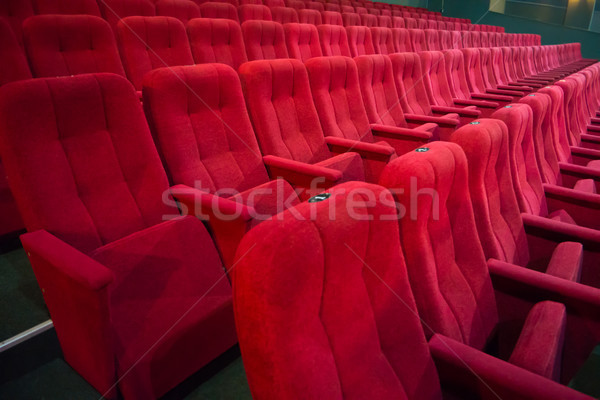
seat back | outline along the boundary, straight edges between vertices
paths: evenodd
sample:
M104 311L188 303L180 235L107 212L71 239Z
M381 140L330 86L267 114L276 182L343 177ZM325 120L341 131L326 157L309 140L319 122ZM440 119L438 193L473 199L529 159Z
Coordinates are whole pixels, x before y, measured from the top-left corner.
M424 73L423 76L423 82L429 99L432 105L454 107L454 103L447 74L444 56L442 52L438 51L418 52Z
M159 152L163 160L169 177L172 183L208 190L213 193L220 190L235 190L240 192L267 182L268 178L246 108L237 72L225 64L206 64L202 65L156 69L149 73L144 80L143 94L145 112Z
M405 22L403 18L399 16L394 16L393 18L392 16L392 21L393 25L392 28L405 28Z
M370 29L365 26L347 26L346 29L351 56L354 57L361 55L375 54Z
M377 16L376 16L372 14L360 14L361 21L361 25L367 27L374 27L378 26Z
M325 11L324 4L317 1L306 1L305 4L307 9L315 10L321 13L324 11Z
M421 115L431 115L431 106L424 83L424 75L419 55L416 53L398 53L390 56L392 64L394 79L401 106L405 113L411 113Z
M393 23L391 17L387 15L381 15L377 17L378 26L380 27L391 28L393 27Z
M529 261L529 249L517 199L512 182L511 169L509 158L509 147L508 128L502 121L493 119L479 119L460 128L451 134L450 141L459 144L467 156L469 173L468 177L470 193L479 237L486 259L492 258L520 265L526 266Z
M194 60L196 64L212 63L221 63L226 64L236 69L243 63L248 61L242 35L241 28L234 20L222 19L200 18L189 22L187 26L188 35Z
M396 52L412 52L412 46L410 41L410 37L408 29L402 28L393 28L392 33L393 39Z
M356 26L361 25L360 15L356 13L351 13L345 12L343 13L342 14L342 18L343 24L345 27L352 26Z
M239 19L238 14L236 7L231 4L227 3L215 2L206 2L199 6L200 13L202 18L225 19L229 19L235 21L239 23Z
M538 93L542 93L551 97L551 109L547 111L551 119L550 125L552 130L552 137L558 161L563 162L571 162L571 153L567 129L567 124L565 112L564 90L558 85L551 85L538 90Z
M164 216L178 215L177 209L163 203L163 192L168 189L168 182L134 89L124 78L113 74L87 74L73 77L55 78L21 81L6 85L0 91L0 125L3 133L0 137L0 152L13 192L28 231L44 229L82 251L87 253L105 244L161 222Z
M307 163L319 162L329 158L331 154L326 144L315 106L312 99L307 71L301 61L293 59L280 59L278 60L263 60L248 62L239 67L239 71L248 109L261 150L263 155L272 155Z
M306 66L309 76L311 91L323 131L326 136L333 136L372 143L374 140L370 129L369 122L361 96L357 66L353 60L347 57L337 56L333 57L321 57L312 59L306 62Z
M33 0L33 4L36 15L48 14L71 15L89 15L101 17L100 8L99 10L98 3L94 0Z
M331 3L325 3L324 6L325 11L333 11L339 13L341 13L341 7L339 4ZM340 16L341 18L341 15Z
M439 50L447 50L453 48L452 40L452 32L447 30L439 30L438 33Z
M371 123L381 124L400 127L407 127L406 123L394 81L394 77L392 63L390 59L387 55L371 55L369 56L362 56L355 59L359 73L359 80L362 97L370 124Z
M440 333L478 349L484 349L498 321L494 292L482 248L478 237L468 185L468 169L466 156L457 144L445 142L431 142L427 146L405 154L387 165L380 179L381 184L396 194L396 200L410 214L400 218L400 235L405 254L409 279L414 293L419 314L425 325L435 332Z
M329 11L324 11L322 14L322 23L325 24L338 25L343 26L343 23L342 16L339 12Z
M371 30L371 34L375 52L377 54L387 54L387 55L395 53L396 51L394 44L394 40L391 28L381 27L372 27Z
M326 56L343 56L350 57L351 55L345 28L337 25L326 25L325 24L317 26L318 33L323 55Z
M486 89L482 73L481 59L479 49L475 48L463 48L461 51L463 55L467 81L471 93L485 93Z
M319 25L322 23L322 19L321 14L318 10L312 9L302 9L298 11L299 21L301 23L317 25Z
M553 137L552 117L550 114L552 104L550 96L542 93L530 94L520 99L519 103L528 104L532 109L533 125L532 133L537 163L543 183L555 184L559 183L560 171L558 163L558 158L555 150Z
M24 45L23 44L22 25L25 19L34 15L34 8L31 0L5 0L0 2L0 17L6 21L11 28L20 46Z
M435 51L437 50L441 50L442 48L441 47L440 40L438 32L443 32L438 30L430 29L425 29L424 32L426 42L427 46L427 50Z
M310 58L323 56L322 55L321 47L319 41L319 35L316 26L309 24L288 23L284 25L285 39L288 51L290 57L298 59L304 62Z
M271 10L273 21L283 24L290 23L298 23L299 21L298 15L295 9L286 7L272 7Z
M194 63L185 27L181 21L171 17L128 17L117 23L117 33L121 51L121 55L127 76L137 90L141 90L144 75L153 69L171 66L190 65Z
M88 73L109 72L121 75L125 75L118 52L114 36L107 22L98 17L83 15L41 15L27 19L23 28L27 53L34 76L39 77L50 77L74 75Z
M271 12L269 8L263 5L255 4L243 4L238 7L238 14L240 23L251 20L259 20L272 21L272 17Z
M27 59L22 48L20 47L19 42L8 21L0 16L0 36L2 39L0 42L0 59L4 61L0 65L0 86L10 82L32 78L32 76Z
M522 212L543 216L548 215L548 210L534 147L535 146L532 135L533 127L533 111L529 105L521 103L514 103L494 111L491 117L502 120L508 126L509 138L509 153L513 178L513 183L519 206Z
M254 20L249 20L242 23L241 28L244 39L247 55L249 61L256 60L283 58L288 58L289 56L286 46L284 30L282 25L274 21Z
M118 31L117 26L121 19L132 16L143 16L147 17L156 15L155 7L153 2L149 0L103 0L98 2L99 4L104 18L116 33Z
M455 49L453 50L449 50L444 53L446 67L453 98L462 99L471 99L470 91L465 74L465 64L461 50Z
M427 45L424 32L422 29L409 29L409 34L411 45L412 51L414 52L427 51Z
M277 399L294 398L300 392L307 398L339 399L348 398L383 398L432 400L441 398L440 386L409 286L397 232L397 222L386 220L385 216L394 214L391 195L378 186L350 182L330 189L332 196L323 202L304 203L255 228L245 236L238 250L239 258L233 295L240 348L253 398ZM347 207L351 194L366 191L378 199L373 207L359 206L353 215ZM336 213L336 223L332 223L329 216L332 209ZM314 375L315 361L319 366L319 374ZM291 249L284 244L290 241L295 244Z
M160 16L167 16L179 19L182 23L187 24L189 20L201 17L200 11L198 5L192 1L188 0L160 0L155 4L156 10L156 14Z

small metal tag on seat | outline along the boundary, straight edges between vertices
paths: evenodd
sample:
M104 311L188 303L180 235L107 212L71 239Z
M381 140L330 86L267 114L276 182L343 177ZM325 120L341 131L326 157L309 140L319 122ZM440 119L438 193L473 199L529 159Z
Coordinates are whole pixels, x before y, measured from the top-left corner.
M331 196L331 193L322 193L312 197L307 201L310 203L314 203L323 201L327 199Z

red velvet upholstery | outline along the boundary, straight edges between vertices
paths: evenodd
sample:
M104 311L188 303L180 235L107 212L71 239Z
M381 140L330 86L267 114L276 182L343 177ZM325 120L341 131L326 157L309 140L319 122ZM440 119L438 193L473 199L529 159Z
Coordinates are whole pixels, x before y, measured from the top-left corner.
M326 170L339 172L329 174L323 185L328 186L339 181L354 180L364 180L364 171L358 154L351 152L332 157L332 153L328 148L311 95L308 75L304 66L300 61L292 59L270 60L249 62L240 67L240 74L248 108L258 141L263 155L296 161L305 173L316 170L311 165L322 167ZM309 182L304 182L302 187L309 187L312 181L311 177ZM274 170L268 167L271 177ZM318 178L322 172L315 172Z
M298 15L295 9L286 7L272 7L271 10L273 21L283 24L290 23L298 23L299 19Z
M306 9L309 9L319 11L317 12L322 13L324 11L325 11L323 3L316 1L305 1Z
M403 18L398 16L399 17L393 16L395 17L392 17L393 28L405 28L405 23Z
M141 90L144 75L155 68L183 65L190 65L194 63L185 27L179 20L171 17L128 17L118 22L117 31L123 63L127 76L137 90Z
M300 393L308 398L346 399L355 398L442 399L438 379L415 309L414 301L409 287L397 233L397 222L381 217L395 214L391 195L380 187L352 182L331 188L331 198L318 203L304 203L274 219L261 224L246 236L238 252L239 262L234 283L234 305L242 356L252 396L257 399L292 399ZM366 193L377 199L372 206L366 206ZM360 204L350 210L345 206L360 197ZM329 219L332 209L337 216L334 223Z
M33 0L34 9L36 14L51 14L74 15L89 15L101 17L100 10L96 1L92 0Z
M319 25L322 23L322 19L321 14L318 10L312 9L302 9L298 11L299 21L301 23L317 25Z
M317 28L319 34L319 38L322 50L323 56L344 56L351 57L346 31L345 28L339 26L329 25L319 25Z
M354 57L361 55L375 54L375 50L373 46L372 38L370 29L365 26L347 26L346 29L351 56Z
M236 7L231 4L227 3L217 2L206 2L199 6L200 13L202 18L225 19L229 19L239 23L239 19L238 14Z
M367 27L377 27L378 23L377 16L370 14L360 14L361 21L361 25Z
M240 221L240 218L225 219L211 209L197 208L187 212L198 216L205 215L226 265L231 267L238 242L247 230L261 221L283 210L285 206L295 204L297 199L291 186L285 181L269 183L269 178L247 113L241 88L237 74L232 68L221 64L207 64L200 66L190 66L158 69L148 74L144 81L144 107L158 149L172 183L196 189L209 198L208 193L228 199L233 207L240 202L251 211L249 220Z
M17 39L18 42L22 47L23 43L22 27L23 21L29 17L34 15L33 5L31 0L5 0L0 3L0 17L4 19L8 23Z
M408 29L410 41L411 41L411 47L413 52L427 51L427 44L425 36L423 29Z
M149 0L103 0L98 2L103 16L115 32L117 31L117 25L121 19L131 16L155 16L155 7L153 2Z
M2 37L2 41L0 41L0 59L6 60L0 64L0 86L13 81L28 79L32 78L27 59L17 39L8 22L5 18L0 17L0 37Z
M322 24L326 24L343 26L343 23L342 16L339 12L329 11L325 11L323 12L322 13Z
M361 22L360 15L356 13L352 13L344 12L342 15L343 24L345 27L352 26L356 26L361 25Z
M393 28L393 23L391 17L386 15L381 15L377 17L377 26L387 28Z
M211 63L216 62L226 64L236 69L243 63L247 61L246 52L241 29L238 23L229 19L221 19L201 18L189 22L187 26L187 31L193 57L196 64Z
M244 39L248 60L266 60L280 58L289 58L285 40L284 30L282 25L273 21L253 20L249 20L241 24L241 28Z
M64 76L100 72L109 72L125 76L124 75L114 36L108 24L99 17L79 15L75 16L45 15L28 18L23 27L26 47L33 74L37 77L49 77Z
M188 21L194 18L200 18L201 16L199 8L197 4L190 0L160 0L155 4L156 10L156 14L160 16L170 16L179 19L182 23L187 24Z
M370 29L375 52L377 54L392 54L396 52L393 35L391 29L386 27L374 27Z
M263 0L263 2L262 3L271 9L278 7L286 7L286 4L284 0Z
M304 1L300 0L285 0L287 7L293 8L297 10L298 11L306 8Z
M243 4L238 7L239 22L242 23L249 20L259 20L272 21L272 16L269 8L263 5L253 4Z
M304 62L309 58L322 56L321 47L319 41L319 35L317 29L314 25L306 24L290 23L284 25L285 40L290 58L295 58Z
M428 29L424 30L425 39L427 44L427 50L433 51L438 50L442 50L442 45L441 47L438 31L433 29Z
M396 52L412 52L412 47L409 34L408 29L402 28L394 28L392 30L394 45Z
M114 397L113 385L117 385L124 398L152 398L160 396L234 344L236 340L231 309L230 289L210 237L200 221L193 217L179 218L177 209L162 202L168 183L133 87L123 78L111 73L18 82L3 87L0 94L0 123L4 134L0 136L0 152L29 233L22 240L45 298L66 360L104 396ZM168 216L178 218L162 222Z

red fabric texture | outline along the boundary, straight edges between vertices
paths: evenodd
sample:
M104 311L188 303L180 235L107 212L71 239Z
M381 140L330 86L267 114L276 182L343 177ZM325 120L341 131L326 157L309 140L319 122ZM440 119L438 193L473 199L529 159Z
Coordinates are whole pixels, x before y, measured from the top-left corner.
M49 14L72 15L89 15L101 17L100 10L96 1L92 0L33 0L34 9L36 14Z
M388 55L396 52L393 35L391 29L386 27L374 27L370 29L375 52L377 54L384 54Z
M160 16L167 16L179 19L182 23L187 24L192 19L201 17L199 6L191 0L160 0L155 3L156 10L156 14Z
M346 31L343 27L323 24L318 26L317 27L320 42L322 50L323 56L342 56L349 57L351 56Z
M0 17L8 23L12 30L20 46L22 46L23 42L22 27L23 21L29 17L34 15L34 8L31 0L7 0L0 2Z
M343 26L343 22L341 13L336 11L326 11L322 12L322 24L326 24Z
M299 21L301 23L316 25L320 25L322 23L322 19L320 11L315 9L310 9L301 9L298 11Z
M199 6L200 13L202 18L229 19L239 23L239 19L236 7L231 4L222 2L206 2Z
M272 16L269 8L263 5L255 4L243 4L238 7L238 11L239 19L240 23L250 20L259 20L272 21Z
M313 57L321 57L322 53L317 29L314 25L306 24L290 23L284 25L285 40L290 58L296 58L303 62Z
M286 46L284 30L282 25L273 21L253 20L249 20L241 24L241 28L244 39L247 55L249 61L258 60L269 60L279 58L288 58L289 56Z
M292 23L298 23L299 19L298 15L295 9L286 7L272 7L271 10L273 21L283 24Z
M0 16L0 35L3 39L0 42L0 58L6 61L0 64L0 86L10 82L32 78L32 76L27 59L21 46L7 19Z
M150 0L103 0L98 2L102 12L104 19L108 22L115 32L117 31L117 25L121 19L132 16L155 16L156 12L154 2Z
M347 26L346 29L350 51L352 57L363 55L375 54L375 50L373 46L372 38L370 29L365 26Z
M243 63L248 61L247 57L241 29L238 23L232 20L227 19L207 18L201 18L189 22L187 26L187 30L194 62L197 64L212 63L222 63L230 66L236 69Z
M117 24L117 30L123 63L127 76L137 90L141 90L144 75L154 69L171 66L190 65L194 63L185 27L181 21L171 17L126 17Z
M66 76L89 73L108 72L124 76L124 72L113 33L107 23L99 17L79 15L73 16L51 15L44 15L30 18L25 22L23 28L26 47L33 74L37 77L47 77Z

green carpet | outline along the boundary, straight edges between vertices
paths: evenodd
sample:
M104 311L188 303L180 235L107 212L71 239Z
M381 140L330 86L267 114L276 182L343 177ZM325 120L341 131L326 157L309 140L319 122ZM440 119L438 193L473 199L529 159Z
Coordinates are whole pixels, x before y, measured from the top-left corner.
M32 327L49 319L49 315L45 306L42 295L24 250L20 248L0 255L0 341L7 339Z

